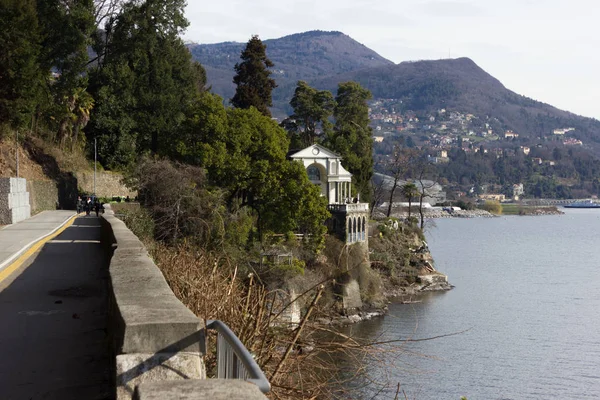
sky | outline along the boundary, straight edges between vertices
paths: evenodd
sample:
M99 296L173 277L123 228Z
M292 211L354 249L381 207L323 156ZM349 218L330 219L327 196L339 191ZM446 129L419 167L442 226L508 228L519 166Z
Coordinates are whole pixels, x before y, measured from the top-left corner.
M246 42L254 33L264 40L312 30L341 31L395 63L416 60L468 57L510 89L518 93L580 115L600 119L600 0L590 0L368 0L221 0L213 2L189 0L185 15L191 23L184 35L185 40L203 44L229 41Z

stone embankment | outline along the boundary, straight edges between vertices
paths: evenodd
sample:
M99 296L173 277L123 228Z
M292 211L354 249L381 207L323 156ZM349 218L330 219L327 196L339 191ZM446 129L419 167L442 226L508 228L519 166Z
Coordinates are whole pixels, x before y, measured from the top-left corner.
M439 209L429 208L424 210L424 217L428 219L431 218L464 218L487 217L494 217L498 216L487 211L478 209L474 210L458 210L450 212ZM404 211L394 211L391 216L392 217L400 219L404 219L408 218L408 213ZM375 217L380 219L386 217L385 213L375 211ZM411 216L419 219L421 215L417 212L411 212Z
M560 215L565 213L559 209L555 207L542 207L540 208L526 209L518 215L523 216L534 216L555 215Z
M484 210L477 209L475 210L458 210L450 212L442 210L429 210L424 214L425 218L466 218L485 217L487 218L496 217L498 216Z
M436 208L429 208L424 210L424 216L426 219L435 218L474 218L481 217L490 218L497 217L500 215L493 214L487 211L479 209L471 210L460 210L448 211ZM523 207L519 212L513 215L526 216L560 215L565 213L556 207ZM393 212L392 217L404 219L408 217L408 212ZM410 215L418 219L420 216L418 212L414 212ZM379 217L384 217L384 215L380 213Z

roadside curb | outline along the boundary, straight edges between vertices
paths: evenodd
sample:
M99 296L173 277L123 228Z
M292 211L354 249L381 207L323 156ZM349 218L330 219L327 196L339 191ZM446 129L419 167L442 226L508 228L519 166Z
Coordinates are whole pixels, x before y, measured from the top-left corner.
M79 215L80 214L74 213L67 218L58 226L50 232L30 242L6 260L0 264L0 283L9 276L32 254L43 246L47 242L61 233L72 224Z

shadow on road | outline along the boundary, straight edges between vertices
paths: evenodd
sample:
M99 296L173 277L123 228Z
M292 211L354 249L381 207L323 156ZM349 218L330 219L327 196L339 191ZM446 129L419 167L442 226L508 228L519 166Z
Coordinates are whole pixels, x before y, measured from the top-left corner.
M107 337L107 276L108 260L100 242L101 233L99 220L94 216L77 218L72 226L44 246L40 252L33 256L29 266L14 273L19 275L11 281L0 286L0 318L3 324L0 332L0 397L4 399L112 399L114 390L111 383L112 366Z

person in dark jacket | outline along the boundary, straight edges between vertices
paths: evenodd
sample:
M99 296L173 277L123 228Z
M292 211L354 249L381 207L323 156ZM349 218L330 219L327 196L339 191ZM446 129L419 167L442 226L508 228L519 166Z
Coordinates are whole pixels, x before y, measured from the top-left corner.
M100 203L98 199L99 198L96 198L94 204L94 210L96 214L97 217L99 217L99 214L100 212L103 207Z

